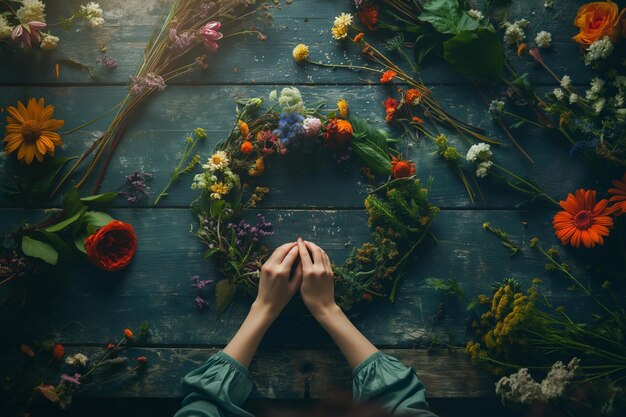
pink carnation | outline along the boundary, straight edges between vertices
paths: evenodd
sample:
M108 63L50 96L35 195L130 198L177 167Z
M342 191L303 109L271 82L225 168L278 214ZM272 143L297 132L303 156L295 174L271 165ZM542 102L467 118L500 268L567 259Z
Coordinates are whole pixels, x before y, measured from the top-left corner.
M46 29L47 25L45 23L37 21L32 21L27 23L17 25L13 30L11 37L15 42L21 42L24 47L29 48L34 44L39 44L41 41L41 35L40 31Z
M308 117L304 119L303 124L302 130L305 136L311 137L316 135L320 132L322 124L319 118L312 117Z
M218 45L215 41L219 40L223 38L223 34L218 31L221 27L221 23L214 21L208 23L200 30L200 34L203 40L205 47L210 51L214 52L218 50Z

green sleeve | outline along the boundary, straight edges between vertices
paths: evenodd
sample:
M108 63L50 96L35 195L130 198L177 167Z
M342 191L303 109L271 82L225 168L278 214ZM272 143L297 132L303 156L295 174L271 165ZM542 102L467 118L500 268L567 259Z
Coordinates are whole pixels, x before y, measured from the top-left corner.
M421 417L437 417L429 409L425 396L425 387L417 377L413 369L405 366L397 359L379 351L367 358L353 370L353 392L354 400L360 402L376 402L384 408L396 415L407 415Z
M184 398L181 409L176 413L175 417L229 417L233 416L252 417L252 415L241 408L242 404L247 400L252 391L253 386L247 368L228 355L223 352L218 352L207 360L203 365L186 375L183 380L182 386Z

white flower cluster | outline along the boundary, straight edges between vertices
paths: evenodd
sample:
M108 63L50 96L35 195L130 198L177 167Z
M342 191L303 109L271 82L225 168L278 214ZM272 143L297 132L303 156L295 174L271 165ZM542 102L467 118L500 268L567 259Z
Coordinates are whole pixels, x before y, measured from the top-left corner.
M65 362L67 365L74 366L79 366L83 367L87 365L89 358L85 355L81 353L77 353L77 354L70 356L66 357Z
M16 14L21 23L27 23L35 21L45 23L45 4L38 0L22 0L22 5L16 12Z
M492 154L489 144L481 142L472 146L468 151L466 156L466 160L473 163L477 164L476 175L479 178L483 178L487 176L493 164L491 160Z
M467 12L470 17L478 21L480 21L484 19L484 16L482 12L478 10L474 9L471 9Z
M603 110L606 103L606 98L602 96L606 82L598 77L594 77L590 83L590 89L586 91L586 100L588 100L592 106L597 115Z
M526 35L524 29L531 23L525 19L521 19L513 23L508 22L504 22L503 25L505 27L504 40L506 44L512 45L516 45L522 43Z
M601 39L594 41L587 49L585 54L584 59L586 65L590 65L595 62L599 60L606 59L611 55L614 49L614 46L609 37L607 35Z
M298 88L292 87L289 87L281 89L280 96L275 89L269 95L269 99L272 101L278 101L278 103L281 107L284 113L290 113L294 112L299 113L303 113L305 109L304 103L300 92Z
M79 11L79 15L84 18L90 27L94 29L102 27L105 22L103 15L103 11L98 3L90 2L85 5L81 5Z
M553 94L558 101L562 101L565 97L565 95L564 91L560 88L556 88L553 90Z
M538 47L543 49L551 47L550 46L552 41L552 37L550 32L545 31L541 31L539 32L538 32L535 38L535 42L537 46Z
M47 51L51 51L57 48L59 40L60 40L59 37L54 36L48 33L44 33L42 37L42 38L40 46L42 50Z
M544 8L553 8L554 6L554 0L545 0L544 3Z
M207 163L201 166L207 171L203 173L195 175L191 187L192 190L199 190L208 191L212 200L219 200L224 196L228 194L232 189L240 186L240 179L238 175L233 172L229 167L229 159L224 151L216 151L209 159Z
M0 14L0 40L7 39L11 36L13 29L5 17L5 16Z
M560 82L561 87L565 89L571 89L572 85L572 81L570 76L566 75L563 75Z
M502 378L497 382L495 387L496 393L501 398L503 402L507 402L523 404L529 404L534 401L548 402L564 396L571 383L572 383L579 367L580 360L574 357L566 367L561 361L555 363L544 380L540 382L535 381L529 373L528 369L522 368L518 372Z

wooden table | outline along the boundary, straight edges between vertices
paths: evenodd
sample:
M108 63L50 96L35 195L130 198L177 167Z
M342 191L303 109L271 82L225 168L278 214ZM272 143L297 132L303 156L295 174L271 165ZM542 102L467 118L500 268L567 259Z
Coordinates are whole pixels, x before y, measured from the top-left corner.
M74 268L61 277L41 277L44 294L29 294L24 307L1 320L19 325L1 340L8 375L24 362L17 346L51 334L71 351L92 352L119 336L122 329L148 320L153 334L137 353L148 357L150 365L144 377L92 391L87 395L99 397L178 398L180 378L229 341L241 322L252 300L238 296L222 316L196 311L190 277L218 278L212 265L201 259L202 245L189 231L197 224L188 206L195 196L188 177L173 187L169 195L156 209L148 202L133 207L119 198L108 211L113 217L134 224L140 247L132 266L118 275L101 274L88 267ZM430 398L470 398L492 396L492 380L470 362L462 351L427 353L419 339L428 334L450 335L450 342L462 347L466 339L466 312L462 304L425 286L426 277L457 278L469 297L488 291L492 282L510 276L527 283L534 277L546 277L543 260L526 244L537 235L548 245L557 244L551 225L555 208L541 201L520 210L521 197L502 187L483 184L484 200L471 205L460 182L442 160L431 156L432 143L422 142L410 147L410 157L417 162L417 176L434 179L431 201L443 210L432 228L440 242L413 260L401 285L396 303L377 303L358 311L354 318L359 329L378 346L414 366L426 384ZM309 44L313 60L361 63L354 45L341 46L331 39L329 31L334 15L352 10L348 0L298 0L273 11L274 20L265 43L254 38L225 40L211 57L210 69L173 84L152 99L135 120L118 149L106 175L102 190L117 190L126 176L135 170L153 173L152 192L161 191L180 155L185 135L197 127L204 127L210 135L200 150L204 158L233 125L235 98L266 97L271 90L294 84L300 88L307 102L348 100L351 112L385 129L382 101L392 92L369 74L297 65L290 56L295 43ZM102 2L107 23L99 32L80 26L66 33L57 28L63 41L54 53L2 48L0 67L0 106L14 105L19 98L42 97L56 106L56 114L70 129L101 114L125 97L128 80L139 64L153 25L169 2L156 0L115 0ZM352 248L369 239L363 202L368 189L357 168L343 174L329 160L304 172L295 161L270 168L264 178L272 191L260 210L275 225L276 235L267 241L270 248L299 236L321 244L334 260L341 261ZM329 338L300 305L295 305L271 328L251 369L259 386L256 396L283 399L327 397L336 386L349 387L350 371ZM535 180L557 200L589 183L584 165L569 156L563 140L535 129L518 129L514 134L535 162L531 165L512 147L496 150L496 159L506 166ZM570 39L576 29L570 24L581 1L558 1L554 10L544 9L542 0L516 1L513 16L527 17L532 23L528 39L541 29L553 33L553 47L544 55L558 74L569 74L576 83L588 83L589 74ZM507 141L492 121L474 86L438 61L426 66L421 75L445 108L461 119L486 129L489 136ZM66 58L94 65L104 45L120 66L91 80L88 74L63 65L58 81L52 73L55 61ZM0 197L0 230L10 230L23 220L40 216L44 207L19 207L3 193ZM80 154L106 127L110 119L106 118L67 138L59 157ZM564 289L570 284L557 277L544 281L549 295L576 311L587 307ZM515 66L549 91L554 83L545 72L511 50L507 53ZM514 241L527 246L524 252L512 258L497 238L482 229L484 221L506 230ZM48 19L51 23L78 3L65 0L63 6L48 4ZM585 264L584 253L567 251L566 261L581 275ZM0 163L0 182L5 182L12 166L4 157ZM468 146L451 130L448 137L464 151Z

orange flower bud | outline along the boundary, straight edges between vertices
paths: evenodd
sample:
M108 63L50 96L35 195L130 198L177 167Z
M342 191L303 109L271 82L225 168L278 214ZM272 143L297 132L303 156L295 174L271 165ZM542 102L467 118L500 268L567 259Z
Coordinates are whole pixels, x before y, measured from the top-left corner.
M124 336L128 339L132 339L134 336L134 335L131 329L125 328L123 331Z
M53 358L58 361L60 361L63 357L65 352L64 350L64 346L61 344L57 343L53 348L52 353Z

